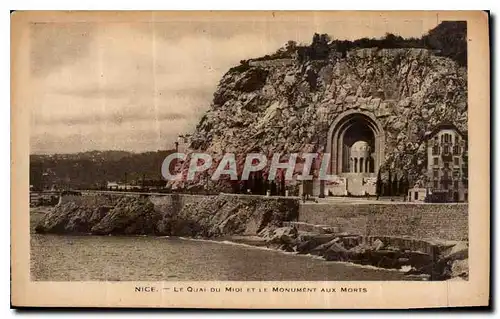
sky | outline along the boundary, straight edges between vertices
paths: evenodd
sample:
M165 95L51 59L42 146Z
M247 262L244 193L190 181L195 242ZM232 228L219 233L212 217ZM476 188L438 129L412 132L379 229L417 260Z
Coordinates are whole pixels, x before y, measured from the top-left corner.
M121 150L137 152L171 149L179 134L191 133L204 112L209 108L213 94L222 75L242 60L275 52L289 40L309 44L314 33L327 33L333 38L351 40L364 37L380 37L388 32L407 37L419 37L437 25L437 19L418 20L403 18L379 19L354 17L333 19L327 16L309 15L281 15L269 13L253 16L238 16L224 15L212 18L203 15L135 20L123 19L110 22L103 19L96 21L77 21L41 22L31 24L29 48L31 92L32 96L30 141L31 153L43 154L80 152L94 150Z

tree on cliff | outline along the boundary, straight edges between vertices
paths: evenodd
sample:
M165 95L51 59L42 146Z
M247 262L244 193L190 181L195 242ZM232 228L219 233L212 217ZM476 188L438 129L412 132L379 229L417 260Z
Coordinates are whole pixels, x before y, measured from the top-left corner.
M254 174L252 171L249 175L247 182L247 184L246 188L245 193L249 193L248 192L249 189L251 194L252 193L254 192Z
M394 196L398 196L400 195L399 188L399 180L396 173L393 179L392 184L392 195Z
M314 59L323 59L327 58L330 50L329 45L330 40L331 40L328 34L321 34L315 33L313 37L312 43L311 46L311 58Z
M383 185L381 177L381 171L379 169L377 176L376 185L376 189L377 201L379 198L382 194Z
M328 34L322 34L314 33L311 45L306 47L298 47L297 51L299 60L302 62L306 60L321 60L327 58L331 49L329 43L331 39Z
M391 33L386 33L385 38L383 38L380 42L380 46L382 47L397 48L401 46L405 47L405 41L401 36L397 36Z
M392 175L391 170L389 170L387 186L387 190L386 195L391 196L393 195L392 186Z
M232 192L236 194L240 192L240 185L238 181L236 180L232 180L230 181Z
M281 175L280 184L280 194L281 196L285 196L286 194L285 176L284 174L283 174Z
M406 196L408 192L409 188L409 183L408 178L406 174L403 174L400 180L399 185L399 191L400 195L404 195Z
M285 47L285 51L291 53L296 51L297 49L297 45L296 41L290 40L286 43Z
M264 177L263 180L263 194L266 195L268 190L269 190L269 183L267 179L267 178Z
M241 186L240 191L241 194L247 194L247 190L249 189L249 181L247 180L243 180L240 186Z
M272 196L276 196L277 194L277 186L274 180L271 181L270 190L270 195Z
M252 193L261 195L265 194L264 187L264 182L261 171L259 171L255 173L254 186Z
M256 173L252 174L252 194L260 194L259 183L259 179L258 172L254 172Z

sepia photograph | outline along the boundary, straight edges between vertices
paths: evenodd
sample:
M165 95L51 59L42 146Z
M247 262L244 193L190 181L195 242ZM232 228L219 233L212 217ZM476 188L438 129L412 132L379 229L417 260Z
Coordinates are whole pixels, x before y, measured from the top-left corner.
M15 12L10 19L24 22L12 27L13 51L17 41L23 52L13 58L13 98L19 95L19 113L13 112L13 124L24 128L22 143L23 186L19 188L23 209L12 214L27 216L16 225L26 234L26 280L32 284L150 282L159 284L133 285L129 292L165 295L182 293L238 293L239 289L266 289L260 293L303 298L306 294L347 295L376 293L372 288L398 281L404 287L412 282L471 284L469 257L470 244L485 249L483 264L489 263L488 240L471 237L470 218L481 218L488 237L489 207L485 201L482 215L470 209L472 188L485 181L473 181L471 166L489 165L488 134L481 152L469 166L470 133L490 123L475 121L476 129L471 126L473 114L489 109L485 99L471 104L472 86L490 87L487 73L471 78L472 63L489 66L489 60L470 56L480 33L488 51L487 16L479 12L456 14L393 12L378 15L374 12L169 12L129 13L126 12ZM272 281L268 289L251 285ZM230 282L244 283L242 288Z

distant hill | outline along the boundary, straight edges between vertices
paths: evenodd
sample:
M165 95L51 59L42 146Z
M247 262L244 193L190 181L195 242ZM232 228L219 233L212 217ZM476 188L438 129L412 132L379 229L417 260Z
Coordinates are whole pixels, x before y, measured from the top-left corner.
M53 185L63 188L81 189L98 188L105 186L108 181L112 181L125 183L135 183L140 184L143 178L147 180L161 180L161 166L165 157L175 150L162 150L154 152L134 153L123 151L93 151L71 154L37 155L30 155L30 183L36 189L49 188Z

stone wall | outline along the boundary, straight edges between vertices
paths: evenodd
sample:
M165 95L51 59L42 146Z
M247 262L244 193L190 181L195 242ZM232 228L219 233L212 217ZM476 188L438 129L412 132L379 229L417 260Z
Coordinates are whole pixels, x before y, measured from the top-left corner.
M201 195L179 194L167 194L163 195L157 195L149 196L150 201L151 201L157 210L164 211L168 209L175 208L181 209L183 207L187 204L195 203L203 200L207 200L211 198L216 198L216 195Z
M115 205L117 196L109 195L90 195L86 196L68 195L64 195L60 197L58 205L62 205L68 203L73 203L79 206L102 206Z
M339 231L368 236L395 236L400 237L404 236L421 239L464 240L468 240L468 204L414 204L392 203L369 204L359 203L323 203L317 204L307 203L300 206L299 221L313 224L328 225L335 227L339 227Z
M266 67L276 67L289 66L294 64L296 60L292 59L275 59L273 60L267 60L249 61L249 65L251 66Z

